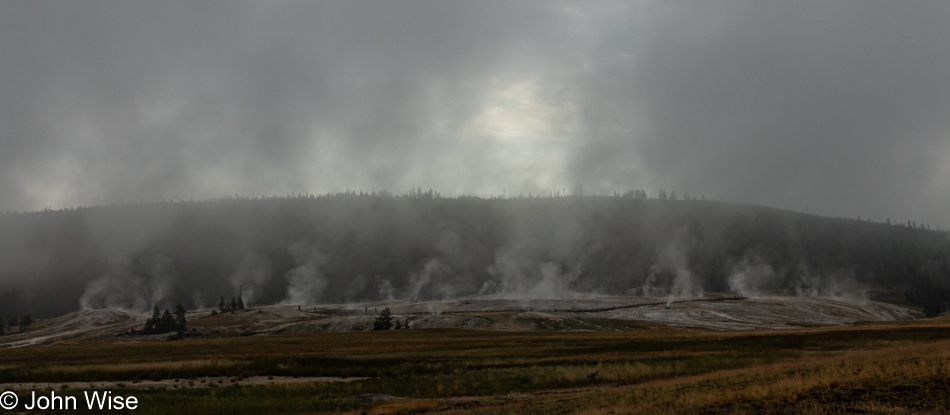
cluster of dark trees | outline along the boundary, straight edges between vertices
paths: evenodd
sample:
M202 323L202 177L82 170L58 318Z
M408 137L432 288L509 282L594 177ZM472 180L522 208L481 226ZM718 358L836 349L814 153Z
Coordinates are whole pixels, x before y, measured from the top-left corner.
M22 333L33 323L33 318L31 314L26 314L20 317L11 317L7 319L0 317L0 335L8 333L13 327L17 327L18 331Z
M914 223L898 226L864 220L822 217L772 208L660 194L652 199L639 189L615 196L591 196L511 198L441 197L436 192L415 190L411 194L361 193L257 199L231 198L210 201L142 204L0 215L0 314L28 310L35 315L59 315L86 307L146 307L156 300L200 306L212 302L222 286L245 286L245 302L276 303L292 297L315 303L339 303L397 298L431 299L494 292L521 284L520 288L536 286L551 269L565 276L565 289L588 292L614 293L641 286L651 277L655 286L671 286L676 266L687 268L704 291L729 291L729 277L743 261L769 264L775 275L758 283L760 289L783 290L789 293L826 289L843 281L876 286L893 293L892 300L922 307L932 313L946 309L950 299L950 239L947 232ZM236 299L218 311L240 309Z
M146 322L141 334L159 334L172 332L185 333L187 326L187 322L185 314L187 310L180 304L175 307L174 313L170 313L166 308L162 314L157 304L154 306L152 316Z
M407 317L404 323L393 317L390 309L386 306L376 318L373 325L372 330L376 331L396 329L396 330L403 329L410 329L409 320Z
M624 198L629 198L645 200L650 198L645 190L641 189L630 189L618 195ZM679 200L675 191L668 193L663 189L659 189L656 195L656 199L664 201L674 201ZM704 195L697 199L689 195L689 193L684 192L682 196L682 201L689 201L698 200L705 201L706 199Z
M220 298L219 303L217 309L212 311L211 315L217 315L223 313L229 312L233 313L237 310L242 310L246 308L241 295L239 294L237 298L233 297L231 298L230 302L226 302L223 296Z

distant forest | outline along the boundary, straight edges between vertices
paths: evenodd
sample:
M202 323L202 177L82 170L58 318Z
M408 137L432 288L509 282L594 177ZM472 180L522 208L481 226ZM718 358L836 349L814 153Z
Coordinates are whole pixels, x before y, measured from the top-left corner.
M693 295L709 292L769 293L860 297L867 294L857 285L872 285L895 301L923 307L931 313L945 309L950 298L950 238L947 233L908 223L894 224L817 216L771 208L662 194L650 199L641 189L611 196L487 198L442 198L437 192L414 190L406 194L356 193L252 199L238 197L215 200L110 206L0 215L0 316L31 314L41 319L85 308L119 307L146 310L180 303L192 307L214 307L220 297L234 297L242 284L247 305L274 304L340 303L389 299L422 300L489 294L512 298L564 297L576 292Z

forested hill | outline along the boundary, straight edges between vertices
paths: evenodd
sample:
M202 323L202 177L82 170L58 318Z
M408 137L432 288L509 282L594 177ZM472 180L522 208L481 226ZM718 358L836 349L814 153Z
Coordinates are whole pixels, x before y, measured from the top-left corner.
M773 290L802 295L860 295L854 284L872 284L891 291L894 299L939 310L950 295L950 241L947 232L849 219L828 218L765 207L700 200L659 200L636 197L557 197L505 199L441 198L431 192L414 192L408 195L356 194L257 199L236 198L210 201L113 206L30 213L10 213L0 216L0 316L30 313L42 318L84 308L119 307L140 309L181 303L188 307L217 305L220 296L233 297L243 284L245 301L253 304L350 302L391 298L422 299L456 297L480 293L525 298L569 295L573 292L621 293L631 288L683 295L729 290L751 293Z

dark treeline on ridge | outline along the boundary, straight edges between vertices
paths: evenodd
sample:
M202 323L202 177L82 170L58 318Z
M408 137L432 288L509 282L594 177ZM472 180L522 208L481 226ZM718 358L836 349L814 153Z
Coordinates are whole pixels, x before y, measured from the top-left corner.
M0 315L32 313L41 319L85 308L117 307L144 310L181 303L189 308L216 306L221 295L235 296L242 285L246 304L338 303L387 299L426 300L485 293L514 298L560 297L577 292L616 294L632 289L657 295L695 295L710 291L775 292L801 295L864 296L856 284L873 285L892 292L895 300L936 310L944 309L950 294L950 243L947 232L858 220L829 218L771 208L707 200L650 199L641 191L615 196L520 198L442 198L435 192L414 191L407 195L353 193L264 199L230 198L210 201L111 206L0 215Z

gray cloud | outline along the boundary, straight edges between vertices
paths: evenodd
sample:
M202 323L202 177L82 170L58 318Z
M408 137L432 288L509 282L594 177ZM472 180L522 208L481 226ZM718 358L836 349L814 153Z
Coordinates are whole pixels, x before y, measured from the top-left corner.
M384 188L399 192L417 184L452 194L546 193L563 188L593 193L634 187L661 188L826 214L914 220L950 226L950 120L949 5L939 2L674 3L438 2L55 2L7 1L0 10L0 210L211 197L234 193L252 195Z
M946 3L808 2L769 4L752 2L709 5L670 6L651 14L643 29L623 26L604 38L597 69L584 106L590 122L602 127L573 166L582 183L627 170L632 181L643 177L650 185L711 194L724 198L843 216L920 218L947 224L950 149L947 110L950 106L950 49L945 42L950 30L943 22L950 14ZM608 56L624 52L623 38L635 39L646 35L646 45L635 45L629 64L610 63Z

